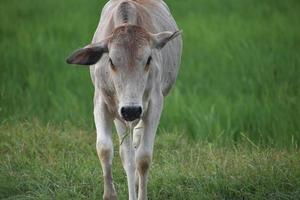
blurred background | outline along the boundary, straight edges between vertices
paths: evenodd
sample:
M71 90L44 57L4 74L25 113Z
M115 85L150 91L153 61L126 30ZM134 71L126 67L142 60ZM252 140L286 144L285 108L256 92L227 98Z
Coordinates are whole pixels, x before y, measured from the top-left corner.
M184 45L181 68L176 84L171 93L166 99L157 138L155 143L154 154L148 185L149 199L233 200L250 199L266 200L293 199L298 200L300 195L300 77L300 0L166 0L179 27L183 31ZM103 176L95 148L95 130L93 120L93 88L88 68L67 65L64 60L73 50L90 43L99 20L101 9L107 0L0 0L0 183L0 199L100 199L103 193ZM116 134L114 134L114 149L113 174L119 199L127 199L127 181L118 153L119 145Z
M300 14L300 2L296 0L226 0L188 0L182 1L166 0L179 26L183 30L184 48L180 73L175 87L166 100L159 131L159 135L165 132L173 134L183 133L192 139L221 143L237 143L241 138L246 138L256 144L285 147L296 146L300 143L300 100L299 95L300 77L300 28L299 24ZM1 51L0 78L0 122L28 121L35 120L45 123L61 124L67 122L79 127L90 130L94 130L92 109L93 89L88 68L65 65L65 58L75 49L90 43L98 22L101 9L106 1L102 0L21 0L0 0L0 47Z

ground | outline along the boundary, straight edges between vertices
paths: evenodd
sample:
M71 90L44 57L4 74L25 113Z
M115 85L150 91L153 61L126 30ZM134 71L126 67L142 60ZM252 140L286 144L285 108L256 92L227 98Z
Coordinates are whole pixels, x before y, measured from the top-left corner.
M149 180L149 199L189 199L193 200L206 199L298 199L300 195L300 151L294 149L262 148L255 146L247 139L234 146L221 147L210 143L190 141L185 135L178 133L162 133L157 136L155 146L154 159ZM95 147L95 133L76 128L69 124L59 125L43 125L38 122L24 122L16 124L4 123L0 125L1 140L0 145L1 152L0 169L0 199L100 199L103 191L102 173ZM125 174L121 164L118 152L119 144L114 133L115 142L115 156L113 164L113 174L119 199L127 199L127 186Z

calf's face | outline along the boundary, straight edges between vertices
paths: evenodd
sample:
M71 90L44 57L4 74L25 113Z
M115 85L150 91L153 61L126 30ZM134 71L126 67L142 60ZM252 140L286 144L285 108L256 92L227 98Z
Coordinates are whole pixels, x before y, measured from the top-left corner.
M109 63L111 72L111 76L116 92L119 103L119 114L125 121L133 121L140 118L144 110L143 107L143 99L147 99L146 97L150 92L153 80L149 77L149 73L153 61L152 58L151 38L150 34L140 27L134 26L123 26L114 30L112 37L108 46L109 52Z
M143 100L147 98L150 94L153 82L149 74L155 58L152 54L152 48L161 49L171 40L180 34L180 31L172 32L164 32L156 34L149 33L144 29L138 26L132 25L126 25L115 28L111 36L98 43L92 44L76 51L67 59L67 63L71 64L92 65L97 63L104 53L108 53L109 60L108 65L110 77L113 83L118 101L119 102L118 109L119 115L126 121L133 121L139 119L143 113Z

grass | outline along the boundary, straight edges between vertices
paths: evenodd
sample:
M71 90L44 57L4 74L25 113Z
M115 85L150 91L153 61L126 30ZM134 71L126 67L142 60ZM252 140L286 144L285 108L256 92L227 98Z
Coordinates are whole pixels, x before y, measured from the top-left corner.
M224 1L216 0L207 1L201 0L168 1L168 3L179 26L184 32L184 49L182 65L176 86L170 97L166 99L165 107L160 126L168 132L181 131L195 139L214 141L221 138L224 143L238 142L245 135L257 144L285 147L291 144L299 145L300 137L300 122L299 90L300 58L300 28L298 24L300 16L300 3L296 0L247 0L243 1L233 0ZM0 75L0 120L19 120L36 118L45 123L50 122L61 123L68 121L77 126L93 130L92 106L93 88L87 69L68 66L64 61L67 55L75 49L90 42L99 19L100 10L106 1L102 0L91 0L87 2L83 0L46 0L42 2L37 0L12 0L0 2L0 48L2 49Z
M299 150L300 138L300 89L300 28L299 24L300 12L300 2L296 0L226 0L194 0L176 1L166 0L179 26L183 30L184 46L181 68L176 86L166 100L156 143L154 161L151 172L149 190L150 199L300 199L300 154ZM43 0L1 0L0 5L0 47L1 51L0 82L0 199L99 199L102 193L102 184L100 165L95 152L95 137L92 110L93 88L87 68L71 67L65 64L65 57L75 49L90 42L99 19L99 13L106 0ZM127 199L126 179L117 154L114 163L114 177L120 199Z
M180 132L177 135L171 134L162 134L157 137L154 155L154 162L152 166L149 185L149 199L244 199L298 199L300 194L300 150L281 150L273 148L259 148L244 140L237 146L220 147L210 143L189 141ZM100 164L97 157L95 147L95 133L80 129L69 124L59 126L51 124L44 125L40 123L31 121L16 124L2 123L0 127L1 140L0 145L1 152L0 167L0 199L99 199L102 194L102 176ZM119 199L127 199L126 177L122 168L118 152L119 148L115 133L115 155L113 172Z

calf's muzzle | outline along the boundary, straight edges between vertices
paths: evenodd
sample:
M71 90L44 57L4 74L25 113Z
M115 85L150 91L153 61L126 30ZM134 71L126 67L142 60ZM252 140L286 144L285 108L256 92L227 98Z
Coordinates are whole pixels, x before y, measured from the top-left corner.
M142 113L142 107L140 106L125 106L123 107L122 107L120 111L121 111L121 115L122 117L125 121L129 121L130 122L140 118Z

